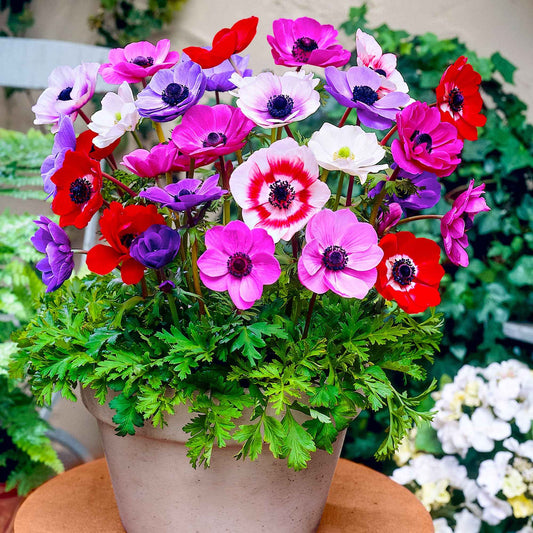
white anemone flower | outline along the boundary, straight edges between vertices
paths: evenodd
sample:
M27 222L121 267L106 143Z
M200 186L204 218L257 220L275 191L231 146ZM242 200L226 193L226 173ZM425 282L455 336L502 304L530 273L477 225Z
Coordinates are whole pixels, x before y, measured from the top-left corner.
M110 92L105 95L102 100L102 109L92 115L88 128L98 134L93 140L93 144L99 148L105 148L121 137L127 131L133 131L138 123L140 117L134 102L132 91L127 82L123 82L118 89L118 94Z
M369 173L374 173L389 167L385 164L377 165L385 155L385 149L380 146L374 133L366 133L358 126L346 125L340 128L326 122L318 131L313 134L308 144L320 166L328 170L338 170L353 176L358 176L361 184L365 183Z
M461 512L455 514L454 517L456 524L454 531L454 533L478 533L481 527L481 522L480 518L476 516L466 509L462 509Z

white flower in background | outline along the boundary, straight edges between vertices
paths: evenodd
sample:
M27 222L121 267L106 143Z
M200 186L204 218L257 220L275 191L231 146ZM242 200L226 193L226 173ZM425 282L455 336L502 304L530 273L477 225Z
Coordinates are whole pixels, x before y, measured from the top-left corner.
M531 524L527 524L518 531L515 533L533 533L533 525Z
M127 131L133 131L138 123L140 117L134 102L132 91L127 82L123 82L118 89L118 94L111 92L107 93L103 98L101 103L102 109L93 114L88 128L98 134L93 140L93 144L99 148L103 148L108 146L121 137Z
M533 440L530 440L520 443L514 438L507 438L503 443L504 447L519 456L529 459L529 461L533 462Z
M528 488L523 479L519 471L511 467L507 469L507 472L503 480L502 485L502 491L506 498L510 499L523 494L527 491Z
M402 440L396 451L394 455L394 460L397 466L403 466L408 463L409 460L421 454L417 450L415 441L417 432L417 429L415 425L410 431Z
M481 527L481 519L473 514L467 509L463 509L458 513L454 514L454 518L456 522L454 533L478 533Z
M509 499L509 502L512 508L513 515L517 518L525 518L533 516L533 499L528 498L524 495L520 495Z
M433 524L435 532L436 533L455 533L452 529L448 524L447 520L444 518L438 518L434 520L433 519Z
M353 176L358 176L361 184L365 183L369 173L374 173L387 168L386 164L378 165L377 163L382 160L386 153L384 148L380 146L374 133L366 133L358 126L346 125L340 128L326 122L319 130L313 133L308 145L321 167L331 171L338 170Z
M500 499L488 493L488 491L480 490L477 497L479 503L483 509L482 514L482 520L490 525L496 525L506 518L512 515L513 513L511 505L507 502Z
M501 489L508 465L512 457L511 452L498 452L493 459L486 460L481 463L479 469L479 474L477 480L477 484L489 494L493 496L497 494Z
M511 435L511 428L510 423L497 419L488 408L480 407L473 412L471 418L464 414L459 421L459 427L461 432L468 437L471 445L476 451L483 452L491 452L494 448L494 442L503 440Z
M428 512L438 509L449 502L451 498L451 494L447 489L449 485L448 480L442 479L436 482L431 482L423 484L415 493L417 497L424 506Z

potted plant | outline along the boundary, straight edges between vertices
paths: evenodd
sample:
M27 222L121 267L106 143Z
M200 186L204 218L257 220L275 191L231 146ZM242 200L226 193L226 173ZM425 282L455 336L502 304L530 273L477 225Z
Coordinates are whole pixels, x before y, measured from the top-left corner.
M179 58L168 41L135 43L111 51L109 64L62 67L51 74L50 85L34 107L37 124L50 123L58 135L43 178L60 225L41 216L33 243L46 256L39 265L48 293L41 312L17 338L21 348L13 371L27 374L35 394L43 402L57 389L72 399L78 382L86 405L99 422L121 516L127 531L170 531L255 530L314 531L319 521L346 427L361 409L388 409L391 423L376 456L390 456L412 424L431 418L419 405L435 385L413 399L403 391L403 379L425 379L424 364L438 348L441 320L433 309L440 301L438 287L443 274L439 244L399 228L421 218L439 218L448 260L466 267L468 263L466 231L477 213L489 209L482 197L484 186L467 183L447 215L416 215L411 212L436 205L440 197L440 183L458 167L464 138L473 139L483 122L478 75L462 56L443 73L435 103L412 102L392 54L384 54L372 36L357 32L358 67L341 70L351 56L336 40L336 30L308 18L276 20L269 41L276 64L296 68L280 76L267 72L253 76L240 53L255 36L257 17L249 17L217 33L210 49L188 47ZM86 251L89 275L71 280L73 251L62 226L84 227L99 210L102 242ZM296 130L297 124L319 110L329 95L346 108L339 124L325 123L308 139ZM121 85L102 99L102 109L89 118L81 109L93 94L98 71L107 82ZM125 132L130 132L140 147L123 157L120 170L112 153ZM135 128L152 121L160 142L147 151ZM325 83L301 69L307 64L325 68ZM71 122L80 115L89 129L76 138ZM206 90L214 93L216 105L198 104ZM237 98L234 106L218 103L226 90ZM110 173L100 170L103 158L109 163ZM383 132L381 142L368 128ZM141 84L135 97L130 85Z

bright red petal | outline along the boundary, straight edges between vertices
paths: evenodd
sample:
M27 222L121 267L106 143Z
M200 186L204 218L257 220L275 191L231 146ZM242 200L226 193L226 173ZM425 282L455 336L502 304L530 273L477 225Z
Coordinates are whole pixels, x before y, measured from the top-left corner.
M102 275L107 274L117 267L121 259L122 255L109 246L99 244L88 250L86 264L90 271Z
M121 272L121 276L124 283L131 285L140 282L144 275L145 267L140 263L134 259L130 257L122 262Z

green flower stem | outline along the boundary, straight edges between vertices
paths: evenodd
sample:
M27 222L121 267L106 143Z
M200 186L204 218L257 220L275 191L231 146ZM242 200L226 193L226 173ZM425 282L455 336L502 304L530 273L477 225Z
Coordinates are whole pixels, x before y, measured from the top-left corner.
M313 295L310 300L305 324L304 329L302 336L302 339L305 339L307 336L309 331L311 318L313 310L317 297L317 293L313 293Z
M153 121L152 121L154 125L158 138L159 142L161 143L165 143L166 141L166 139L160 123Z
M189 291L189 292L194 293L194 288L190 274L189 270L188 270L186 265L187 261L186 251L187 243L187 237L186 239L187 234L185 233L182 238L182 239L179 251L183 266L185 277Z
M175 301L174 297L171 293L167 293L167 298L171 313L173 321L177 328L178 326L179 328L179 319L178 315Z
M395 124L382 140L380 143L381 146L385 146L390 138L392 137L397 130L398 128L397 124Z
M215 91L215 97L217 106L218 105L220 104L220 95L219 91Z
M282 133L282 129L283 128L280 127L276 128L276 140L280 140L281 138Z
M229 59L229 61L236 73L240 76L242 76L242 74L233 60L231 56Z
M344 174L345 173L341 172L339 177L339 181L337 189L336 197L335 202L333 209L335 211L337 210L340 202L340 199L342 191L344 179Z
M141 286L142 296L145 300L148 296L148 291L146 281L144 276L143 276L140 283L141 283Z
M418 220L430 219L434 219L439 220L443 218L443 215L435 215L427 214L425 215L418 215L402 219L394 225L394 227L411 222ZM387 227L389 228L386 228L385 233L391 229L391 227Z
M329 174L329 170L325 169L323 169L321 174L320 179L321 181L326 182Z
M377 197L376 197L371 213L369 221L371 225L375 225L379 209L386 195L386 189L385 184ZM401 167L396 167L388 181L392 182L396 180Z
M349 175L349 182L346 199L346 207L348 207L352 205L352 198L354 182L354 176Z
M86 124L89 124L91 121L84 111L82 109L78 109L78 113L81 118L83 119Z
M197 241L195 238L191 246L191 250L192 270L195 292L198 296L199 308L199 312L200 316L205 315L205 308L204 306L200 283L198 265L197 266L198 254L198 246Z
M276 140L276 128L271 128L271 144L273 144Z
M222 186L225 189L229 191L229 177L227 176L224 157L220 156L219 160L220 164L220 174ZM229 223L231 217L230 206L230 196L231 195L227 194L224 199L223 208L223 224L225 225Z
M102 176L109 180L133 197L137 196L137 194L123 183L117 179L110 175L104 172L102 172Z
M131 130L131 133L137 145L140 149L143 149L143 146L141 141L136 131L135 130Z
M353 108L347 108L339 122L338 126L339 128L343 126L345 123Z
M237 160L239 165L243 163L243 161L242 150L238 150L235 152Z
M87 250L77 249L71 249L71 252L75 254L87 254L88 252Z
M288 124L284 126L285 131L290 138L294 139L294 136Z

